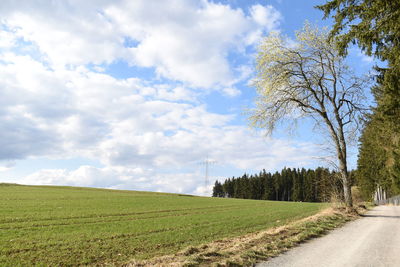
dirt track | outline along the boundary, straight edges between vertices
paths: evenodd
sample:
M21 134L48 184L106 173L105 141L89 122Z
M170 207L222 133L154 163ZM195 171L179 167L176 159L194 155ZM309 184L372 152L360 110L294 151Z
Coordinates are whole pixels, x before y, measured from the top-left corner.
M286 253L267 262L258 264L259 267L283 266L297 267L310 266L375 266L400 266L400 206L378 206L366 214L365 217L350 223L339 229L335 230L323 237L308 242L298 247L291 250Z

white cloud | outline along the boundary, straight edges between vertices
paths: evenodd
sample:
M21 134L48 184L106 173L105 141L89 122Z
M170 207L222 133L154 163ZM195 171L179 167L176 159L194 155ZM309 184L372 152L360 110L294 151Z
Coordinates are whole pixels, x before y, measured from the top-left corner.
M38 47L43 54L54 67L62 67L69 64L77 64L110 62L121 56L120 44L122 41L118 35L113 29L113 25L101 14L101 9L105 6L107 1L86 1L86 4L74 1L55 1L50 3L38 1L3 1L0 13L2 20L8 27L13 29L18 37L22 38L26 42L31 42Z
M182 86L173 86L167 85L163 84L165 85L159 85L154 88L156 91L157 98L172 101L182 101L197 102L197 94L193 91L186 88Z
M21 2L5 1L0 14L3 18L2 22L15 31L15 36L29 42L41 52L42 58L47 60L54 69L90 63L96 64L109 63L121 59L138 66L154 68L158 75L197 87L232 87L235 78L228 57L229 52L243 52L243 46L254 44L265 31L276 30L281 19L280 13L271 6L254 5L250 9L250 15L246 15L242 9L234 9L229 6L206 1L180 0L150 2L145 0L127 1L79 1L51 2L25 1ZM3 44L9 46L14 42L8 31L2 31ZM126 46L126 40L134 44ZM247 43L243 43L243 39L247 39Z
M371 64L373 63L375 59L372 57L365 54L359 50L358 51L357 55L361 58L362 61L366 63Z
M82 166L77 169L69 171L64 169L44 169L24 177L20 182L31 185L61 185L78 186L97 187L119 189L132 189L144 191L172 192L179 193L194 193L196 192L199 175L193 174L178 173L172 174L162 174L164 175L155 174L150 171L145 171L139 168L131 168L111 167L97 168L90 166Z
M222 90L223 94L224 94L230 97L235 97L240 95L241 93L241 91L236 88L232 87L228 87L223 89Z
M252 18L253 18L255 22L267 28L268 31L273 31L278 29L279 24L282 19L282 17L280 13L273 7L269 5L265 6L258 4L252 6L250 10Z
M156 9L151 9L141 1L130 1L127 6L122 6L109 8L106 13L120 25L128 25L124 28L124 34L130 36L139 41L138 46L130 49L133 61L141 66L150 67L155 67L158 74L171 79L187 82L195 86L210 87L217 83L228 84L233 77L224 51L235 44L242 35L250 30L251 25L241 10L236 10L224 5L204 2L190 1L174 1L174 5L165 1L158 2Z
M357 58L357 60L363 62L361 63L365 63L362 65L368 66L368 67L377 62L377 60L373 57L366 55L360 48L355 45L354 45L349 48L349 56L350 58L353 57Z
M222 165L243 170L257 170L261 168L278 168L285 164L300 162L310 164L311 157L316 151L308 144L294 145L291 141L266 139L259 135L254 135L244 126L230 126L233 115L222 115L207 111L206 105L199 105L191 92L183 88L160 84L150 87L138 79L116 79L106 74L92 72L84 68L73 70L53 70L27 56L3 55L0 65L0 90L2 104L0 108L0 140L2 147L0 157L4 160L10 160L34 157L51 158L71 158L82 157L100 161L105 167L99 168L84 165L75 170L41 170L18 182L41 184L60 184L182 192L200 192L199 179L202 175L192 170L182 172L182 168L190 166L204 158L207 154L220 161ZM191 98L194 102L186 102Z
M12 168L1 166L0 167L0 172L5 172L10 170Z
M15 35L11 32L0 28L0 49L9 49L13 47L16 43L16 39Z

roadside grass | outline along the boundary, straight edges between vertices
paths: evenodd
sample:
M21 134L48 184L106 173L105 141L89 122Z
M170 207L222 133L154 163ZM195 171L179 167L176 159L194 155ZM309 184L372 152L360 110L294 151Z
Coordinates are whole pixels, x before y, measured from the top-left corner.
M29 186L0 184L0 266L55 266L98 265L120 265L134 261L147 260L165 255L170 255L189 248L196 250L196 246L227 238L233 238L275 227L281 226L317 213L328 206L327 204L265 201L198 197L185 195L145 192L69 187L43 186ZM214 257L218 255L211 251L207 255L199 257ZM189 258L193 256L189 251Z

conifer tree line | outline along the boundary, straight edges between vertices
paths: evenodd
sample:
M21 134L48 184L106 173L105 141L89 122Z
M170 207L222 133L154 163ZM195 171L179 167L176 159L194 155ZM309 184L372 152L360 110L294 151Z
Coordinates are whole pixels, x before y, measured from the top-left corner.
M233 177L225 180L223 183L216 181L213 188L213 197L221 197L266 200L289 201L316 202L330 202L332 197L343 198L343 188L340 181L338 173L325 168L320 167L315 169L307 169L285 168L279 172L271 173L264 170L258 174L252 175L245 174L240 177Z

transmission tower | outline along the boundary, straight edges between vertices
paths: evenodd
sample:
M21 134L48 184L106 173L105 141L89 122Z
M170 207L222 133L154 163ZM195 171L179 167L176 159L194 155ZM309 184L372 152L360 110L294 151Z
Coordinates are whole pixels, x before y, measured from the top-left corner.
M205 178L204 180L205 194L209 193L207 191L207 190L209 179L209 166L213 164L216 164L216 161L212 160L209 159L207 155L207 157L206 160L200 163L203 165L205 165Z

